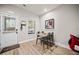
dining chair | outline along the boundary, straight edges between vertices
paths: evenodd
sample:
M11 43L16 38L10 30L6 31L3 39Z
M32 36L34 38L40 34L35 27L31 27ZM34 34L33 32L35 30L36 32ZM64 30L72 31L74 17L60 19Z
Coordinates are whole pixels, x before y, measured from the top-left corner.
M48 33L48 34L45 38L44 36L42 41L43 43L43 48L44 50L44 45L47 45L47 49L49 45L51 48L54 44L53 33Z
M38 42L39 39L40 41L42 46L41 35L39 31L38 30L37 34L36 45Z

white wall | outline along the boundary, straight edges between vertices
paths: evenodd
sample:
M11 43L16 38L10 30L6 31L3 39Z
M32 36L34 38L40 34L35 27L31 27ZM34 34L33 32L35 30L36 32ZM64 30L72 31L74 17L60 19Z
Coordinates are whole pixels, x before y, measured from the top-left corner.
M0 12L1 12L7 13L7 11L11 11L15 12L11 14L14 14L17 18L17 25L19 30L18 39L19 42L25 41L30 39L35 38L36 35L35 35L38 30L40 30L40 29L39 25L40 27L39 22L39 17L38 16L31 13L26 10L22 9L24 8L17 7L13 5L0 5ZM36 24L35 29L35 34L31 35L28 35L28 31L27 33L28 29L28 26L27 21L29 20L35 20ZM22 32L20 29L20 24L22 20L26 21L26 27L25 30L24 28Z
M40 18L41 22L41 30L45 30L46 32L50 31L48 32L53 31L54 31L54 38L57 43L61 44L66 47L68 47L68 41L70 37L70 35L69 37L70 33L71 33L75 35L79 34L79 5L62 5L57 8L44 15L43 14ZM50 19L51 19L54 18L55 22L55 29L53 30L54 29L48 30L46 30L45 27L45 20Z

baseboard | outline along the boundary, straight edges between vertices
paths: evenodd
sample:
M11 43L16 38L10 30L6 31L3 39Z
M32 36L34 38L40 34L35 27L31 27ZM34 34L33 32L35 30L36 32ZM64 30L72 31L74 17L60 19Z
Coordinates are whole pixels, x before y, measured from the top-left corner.
M70 46L67 46L58 42L55 42L55 44L61 47L63 47L67 49L72 50L68 47Z
M30 39L19 42L19 44L31 41L37 39L35 38L31 39Z

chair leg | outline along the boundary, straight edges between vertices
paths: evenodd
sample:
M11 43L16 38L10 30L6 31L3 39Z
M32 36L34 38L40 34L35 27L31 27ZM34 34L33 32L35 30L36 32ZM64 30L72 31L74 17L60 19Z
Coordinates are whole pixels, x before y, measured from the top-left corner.
M45 42L43 41L42 40L43 50L45 50Z
M41 39L41 41L41 46L43 43Z
M47 49L49 49L49 43L47 43ZM47 42L48 42L48 41L47 40Z
M43 42L43 51L45 49L44 44Z
M38 41L38 37L36 40L36 45Z
M49 49L49 43L47 43L47 49Z

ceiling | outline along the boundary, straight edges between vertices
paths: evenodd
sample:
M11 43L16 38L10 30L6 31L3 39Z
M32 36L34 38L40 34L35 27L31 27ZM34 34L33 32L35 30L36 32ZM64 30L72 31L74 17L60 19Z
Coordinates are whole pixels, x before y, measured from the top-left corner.
M59 4L18 4L15 6L21 7L37 15L41 15L46 13L58 7L59 6L61 5Z

